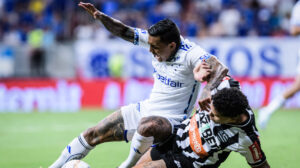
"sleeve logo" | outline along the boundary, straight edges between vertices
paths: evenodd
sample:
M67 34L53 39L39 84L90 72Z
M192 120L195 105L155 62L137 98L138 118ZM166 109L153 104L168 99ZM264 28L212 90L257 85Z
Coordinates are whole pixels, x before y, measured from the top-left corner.
M255 162L260 160L262 157L262 155L260 147L257 142L256 140L250 147L249 145L249 148L251 152L253 159Z

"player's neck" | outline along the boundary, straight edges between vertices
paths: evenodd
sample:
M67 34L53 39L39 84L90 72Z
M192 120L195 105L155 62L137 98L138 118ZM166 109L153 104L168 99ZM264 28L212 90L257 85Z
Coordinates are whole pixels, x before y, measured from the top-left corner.
M171 54L167 60L167 62L168 62L172 61L175 57L176 54L178 50L179 49L175 49Z
M241 125L247 121L249 117L247 114L242 114L232 119L232 121L226 124L235 125Z
M247 121L249 117L247 114L241 114L237 119L235 124L239 125L240 124L241 124Z

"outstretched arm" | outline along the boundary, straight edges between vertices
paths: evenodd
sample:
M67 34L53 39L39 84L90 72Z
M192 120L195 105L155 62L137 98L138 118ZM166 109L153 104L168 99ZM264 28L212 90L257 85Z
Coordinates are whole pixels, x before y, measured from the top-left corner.
M90 15L102 22L102 23L108 31L110 31L112 34L122 38L123 39L130 42L134 42L134 30L133 28L129 26L124 24L118 20L115 19L105 14L97 9L94 5L90 3L85 3L81 2L77 5L79 6L86 10Z

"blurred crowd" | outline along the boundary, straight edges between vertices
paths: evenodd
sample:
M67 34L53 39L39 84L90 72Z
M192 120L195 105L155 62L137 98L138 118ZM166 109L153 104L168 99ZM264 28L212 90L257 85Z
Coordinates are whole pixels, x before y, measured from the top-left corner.
M147 28L154 23L166 17L173 19L179 25L182 35L191 37L224 36L288 36L290 12L296 0L86 0L83 2L91 2L99 9L105 13L116 18L133 27ZM77 37L97 37L98 32L100 32L99 38L105 36L110 36L101 26L98 22L94 22L90 16L83 10L78 7L79 0L0 0L0 40L9 43L15 44L28 42L36 46L43 36L43 44L47 45L57 41L64 41L71 40Z

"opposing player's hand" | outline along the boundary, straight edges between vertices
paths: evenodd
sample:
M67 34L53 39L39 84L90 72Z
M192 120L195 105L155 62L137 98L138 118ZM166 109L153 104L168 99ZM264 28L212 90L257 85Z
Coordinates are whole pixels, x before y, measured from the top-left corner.
M208 81L212 72L212 68L208 63L204 62L203 62L199 64L194 68L194 70L193 71L195 80L199 81L200 82Z
M86 10L88 13L96 19L100 14L101 16L101 12L95 8L95 7L94 5L90 3L85 3L81 2L77 5L79 6Z
M199 100L198 103L201 110L210 111L210 108L211 98L204 98L206 99Z

